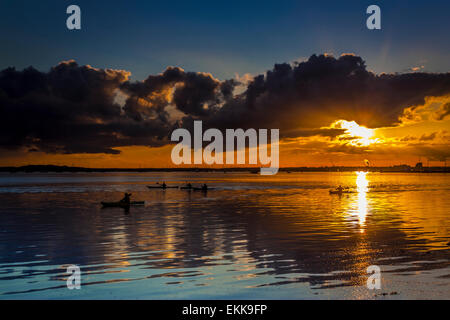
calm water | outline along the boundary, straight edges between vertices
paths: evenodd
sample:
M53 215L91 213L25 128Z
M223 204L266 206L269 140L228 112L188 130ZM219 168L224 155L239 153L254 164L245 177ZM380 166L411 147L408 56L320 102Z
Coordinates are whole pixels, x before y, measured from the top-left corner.
M226 298L241 299L387 299L450 298L450 174L312 173L280 173L274 177L237 173L115 173L111 174L0 174L0 299L222 299ZM178 185L190 180L195 183L206 182L217 189L205 193L182 190L149 190L145 186L161 180ZM99 202L120 200L124 191L133 192L133 200L146 200L145 207L132 207L127 214L122 208L101 209ZM81 290L68 290L66 286L66 267L73 264L81 266ZM366 268L371 265L378 265L382 272L381 290L369 290L366 286L367 277ZM329 195L328 190L338 184L351 187L352 193L341 196Z

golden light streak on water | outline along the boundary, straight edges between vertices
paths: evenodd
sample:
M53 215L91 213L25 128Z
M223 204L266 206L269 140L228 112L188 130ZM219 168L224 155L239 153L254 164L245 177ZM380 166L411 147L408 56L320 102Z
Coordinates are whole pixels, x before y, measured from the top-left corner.
M360 172L356 172L357 177L356 178L356 183L358 195L357 200L356 207L357 209L358 223L360 227L360 232L362 233L364 232L366 217L368 213L369 206L368 205L367 196L369 181L367 177L367 172L358 171Z

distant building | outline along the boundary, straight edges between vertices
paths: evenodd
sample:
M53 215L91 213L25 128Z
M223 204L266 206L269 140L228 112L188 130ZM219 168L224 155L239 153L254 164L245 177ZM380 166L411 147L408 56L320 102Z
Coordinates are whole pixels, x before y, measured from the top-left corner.
M395 171L399 171L406 172L411 171L411 167L409 165L403 164L401 165L395 165L392 167L394 170Z
M408 172L412 171L412 167L408 165L404 164L400 165L395 165L390 167L386 167L380 168L380 172Z

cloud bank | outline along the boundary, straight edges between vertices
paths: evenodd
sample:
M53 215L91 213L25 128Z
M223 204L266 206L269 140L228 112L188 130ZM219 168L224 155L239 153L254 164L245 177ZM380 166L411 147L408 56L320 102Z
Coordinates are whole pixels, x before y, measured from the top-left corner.
M42 72L30 67L21 71L10 68L0 71L0 148L12 149L25 148L31 151L41 151L49 153L119 153L115 148L126 146L162 146L170 143L171 132L178 127L191 128L193 120L204 120L204 127L227 128L279 128L281 137L287 139L312 136L335 137L341 134L342 130L328 127L334 120L343 119L373 128L398 124L406 109L414 111L414 106L424 105L426 97L440 97L450 94L450 73L434 73L376 74L368 71L362 58L354 55L344 55L338 58L327 55L313 55L306 61L293 64L276 64L273 69L254 77L245 84L233 79L221 81L206 73L198 72L187 72L177 67L169 67L161 74L148 76L144 81L129 81L130 73L123 70L99 69L88 66L80 66L74 61L61 62L47 72ZM447 104L440 109L436 120L442 119L450 113ZM235 93L237 87L246 86L239 94Z

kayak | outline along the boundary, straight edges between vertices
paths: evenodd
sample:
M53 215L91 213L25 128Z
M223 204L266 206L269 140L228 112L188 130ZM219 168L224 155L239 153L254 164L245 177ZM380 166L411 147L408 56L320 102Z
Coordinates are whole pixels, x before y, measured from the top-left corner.
M161 189L174 188L178 188L178 186L165 186L165 187L161 185L162 186L146 186L150 189Z
M101 202L102 206L105 207L120 207L125 208L131 206L136 206L145 205L145 201L132 201L128 204L118 201L116 202Z
M333 190L329 190L329 193L332 194L336 194L341 195L347 193L353 193L350 191L341 191Z
M192 189L195 191L206 191L213 190L216 188L212 188L208 187L207 189L204 189L200 187L193 187Z

